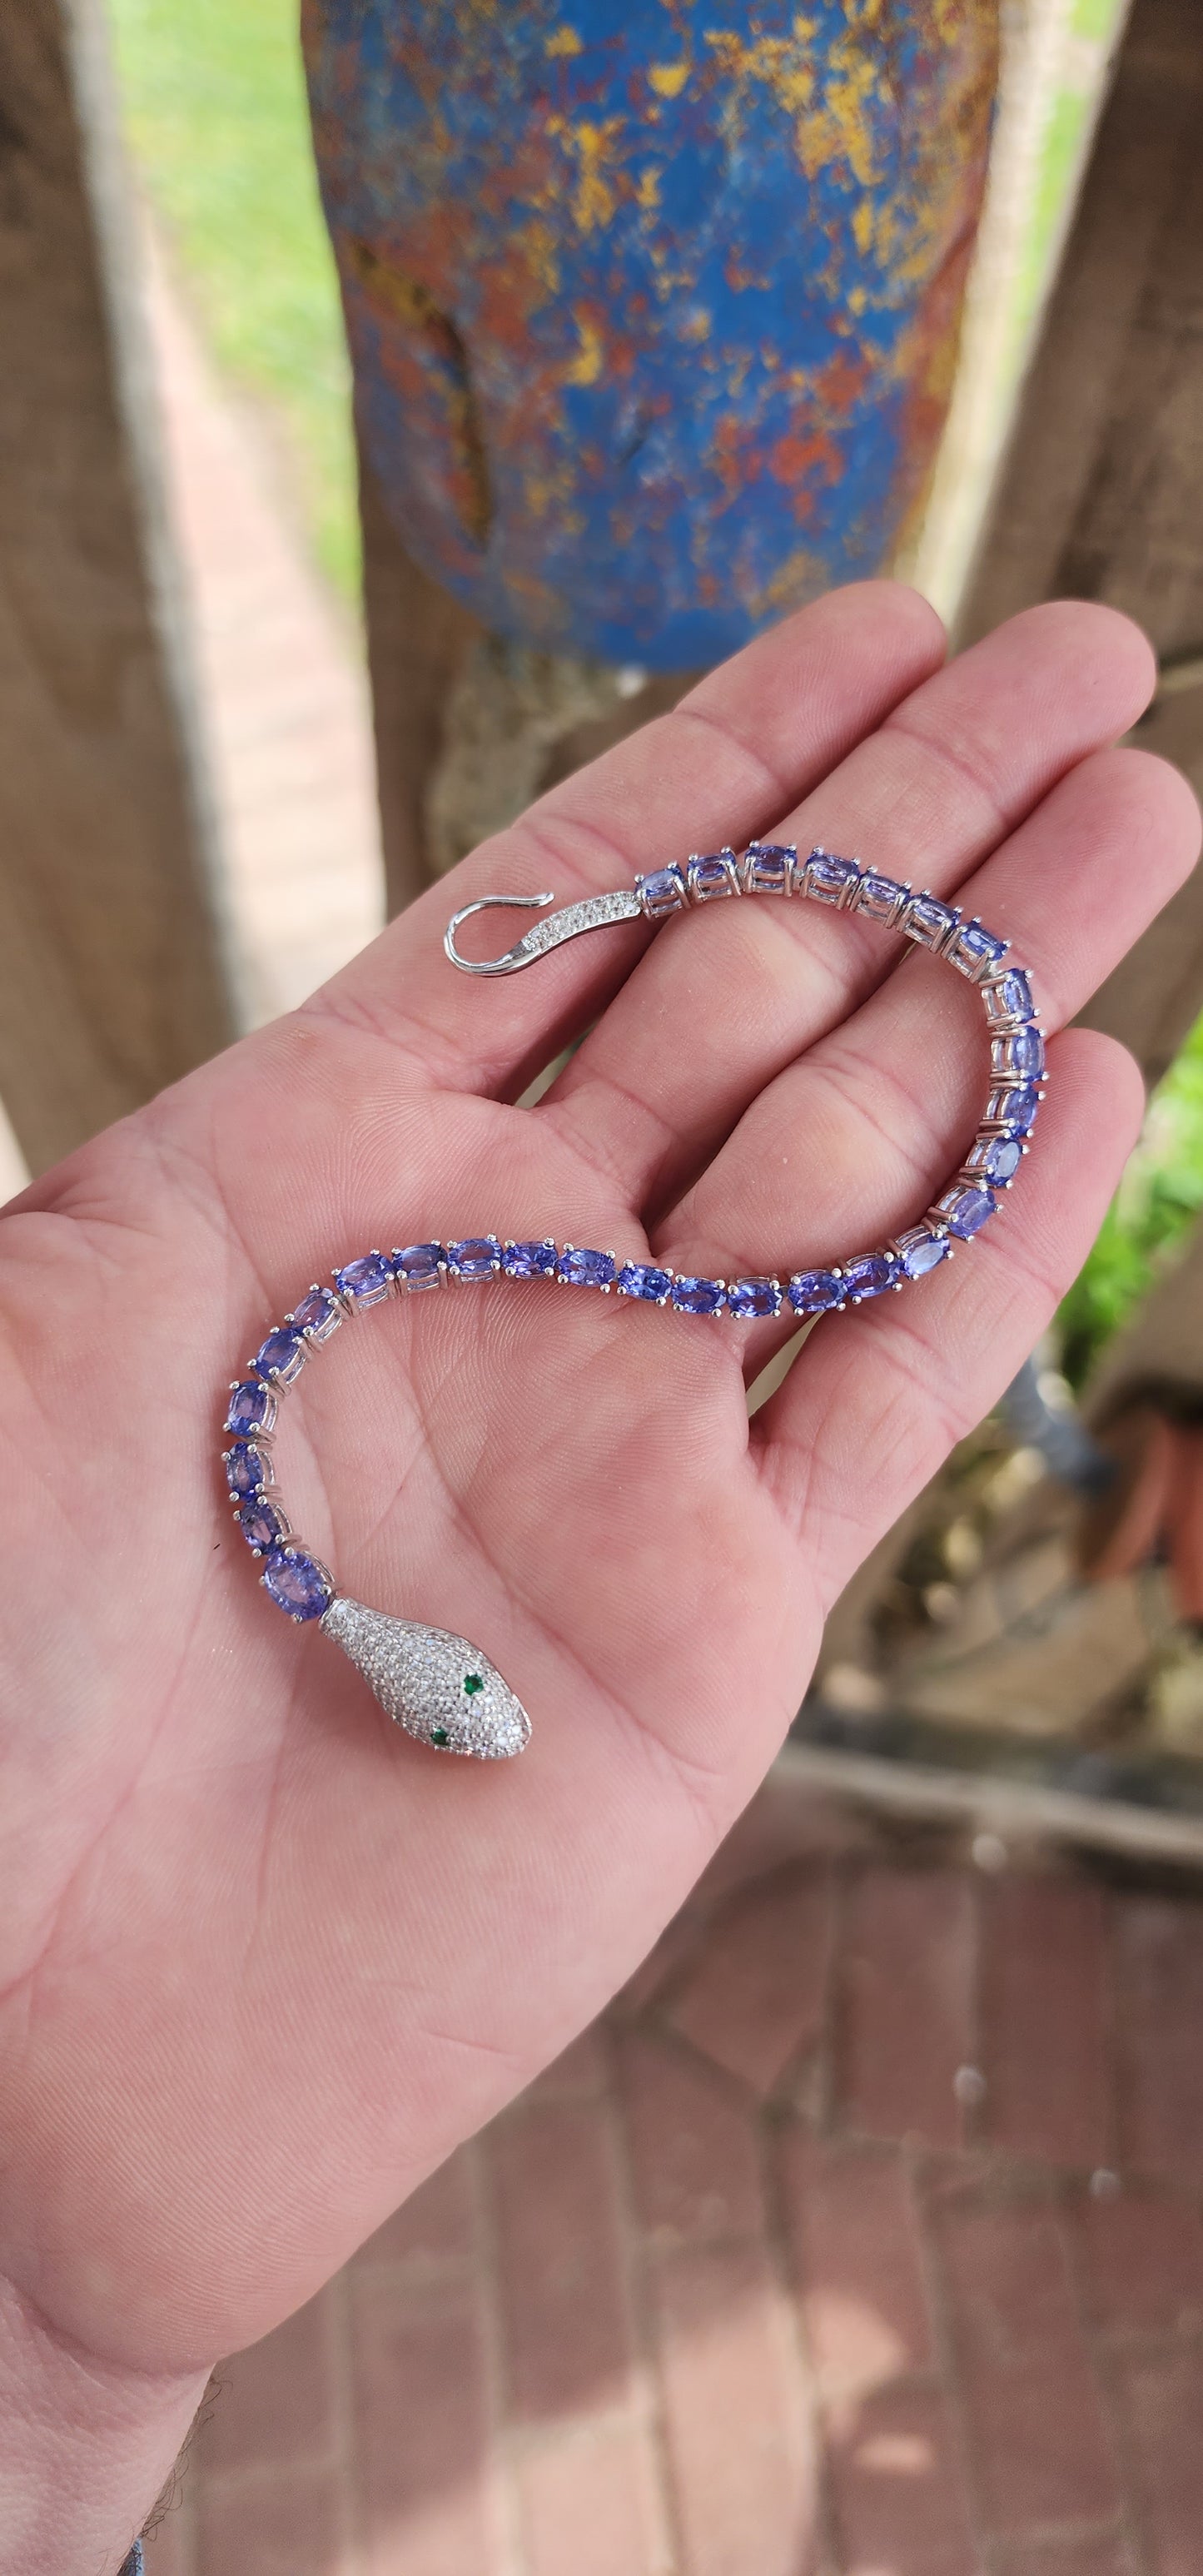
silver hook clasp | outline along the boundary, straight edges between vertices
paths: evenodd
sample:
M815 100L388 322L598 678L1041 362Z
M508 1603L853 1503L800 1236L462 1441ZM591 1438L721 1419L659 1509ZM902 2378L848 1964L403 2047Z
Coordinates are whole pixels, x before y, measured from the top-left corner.
M551 892L534 895L489 895L467 904L454 914L444 935L444 950L450 962L464 972L477 976L498 976L514 973L569 939L615 922L642 917L645 911L638 893L631 889L592 896L566 907L529 929L508 951L494 959L474 961L460 954L455 941L460 925L474 914L495 908L543 909L555 900Z

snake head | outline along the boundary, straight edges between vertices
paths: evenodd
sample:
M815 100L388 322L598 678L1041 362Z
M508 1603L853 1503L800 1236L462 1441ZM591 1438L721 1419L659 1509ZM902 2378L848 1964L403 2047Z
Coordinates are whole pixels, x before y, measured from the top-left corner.
M486 1759L506 1759L523 1751L530 1737L530 1722L523 1707L489 1659L468 1640L437 1628L388 1616L338 1593L320 1619L323 1632L339 1645L366 1680L388 1716L418 1740L439 1750Z

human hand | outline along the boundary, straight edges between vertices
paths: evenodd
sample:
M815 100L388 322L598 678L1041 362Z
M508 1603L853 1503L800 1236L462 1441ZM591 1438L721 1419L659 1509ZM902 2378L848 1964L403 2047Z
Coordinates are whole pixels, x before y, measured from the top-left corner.
M1075 1013L1190 867L1198 820L1185 782L1146 753L1104 749L1148 700L1152 657L1125 620L1080 604L1030 611L946 668L934 615L906 589L871 584L828 596L705 680L679 709L562 786L435 888L302 1011L253 1037L69 1159L17 1202L0 1229L4 1604L0 1614L3 2200L1 2259L23 2327L120 2388L195 2392L196 2375L296 2307L418 2180L568 2042L643 1956L763 1774L802 1696L827 1607L866 1552L1016 1371L1085 1254L1137 1128L1141 1087L1123 1050L1087 1031L1056 1039L1052 1088L1019 1189L974 1249L905 1295L827 1318L749 1429L745 1389L789 1327L712 1325L624 1301L506 1284L394 1304L342 1330L288 1399L278 1445L291 1518L357 1597L478 1639L533 1715L533 1743L513 1765L440 1760L392 1729L339 1655L272 1612L220 1497L217 1430L227 1382L309 1281L370 1244L483 1232L568 1238L706 1273L793 1269L882 1239L924 1209L972 1135L985 1081L980 1003L946 968L808 904L720 904L648 933L615 928L494 985L456 976L440 948L449 912L481 893L553 886L559 901L620 885L664 858L758 834L851 850L957 898L1015 941L1051 1030ZM592 1031L534 1111L509 1106L565 1041Z

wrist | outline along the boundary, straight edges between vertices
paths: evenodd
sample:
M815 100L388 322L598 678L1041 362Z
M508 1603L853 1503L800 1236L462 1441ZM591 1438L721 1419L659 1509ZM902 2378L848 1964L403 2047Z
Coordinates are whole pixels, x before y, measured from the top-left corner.
M35 2576L116 2576L170 2472L203 2392L207 2373L166 2376L139 2373L90 2353L59 2335L8 2282L0 2283L0 2527L14 2564Z

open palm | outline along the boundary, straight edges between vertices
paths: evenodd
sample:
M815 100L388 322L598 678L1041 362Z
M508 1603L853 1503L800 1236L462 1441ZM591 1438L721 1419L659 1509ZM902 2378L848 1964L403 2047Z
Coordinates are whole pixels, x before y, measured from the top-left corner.
M38 1183L0 1229L2 1372L3 2239L0 2262L49 2330L113 2368L186 2375L258 2335L305 2297L416 2181L568 2041L642 1956L766 1768L804 1689L825 1609L860 1559L1024 1358L1089 1245L1140 1114L1135 1070L1110 1041L1078 1031L1053 1045L1054 1085L1021 1186L974 1250L903 1297L823 1319L785 1384L748 1427L745 1389L785 1329L711 1324L614 1298L506 1283L387 1305L341 1329L287 1402L278 1448L291 1520L358 1598L478 1639L532 1713L532 1746L510 1765L441 1760L393 1730L328 1640L273 1611L221 1500L217 1429L227 1382L310 1281L369 1245L483 1232L565 1238L708 1273L790 1269L868 1246L918 1215L970 1139L984 1084L980 1006L955 977L858 923L796 904L718 904L649 934L614 928L502 983L469 983L441 955L446 916L478 893L552 887L565 902L693 848L762 835L857 851L980 912L1030 962L1050 1029L1072 1016L1191 864L1195 809L1181 780L1145 755L1103 748L1137 716L1151 686L1148 648L1110 612L1074 606L1031 612L946 669L933 616L909 591L875 585L831 595L702 683L682 708L556 791L425 898L302 1012L247 1041ZM538 1108L508 1105L583 1027L591 1032Z

